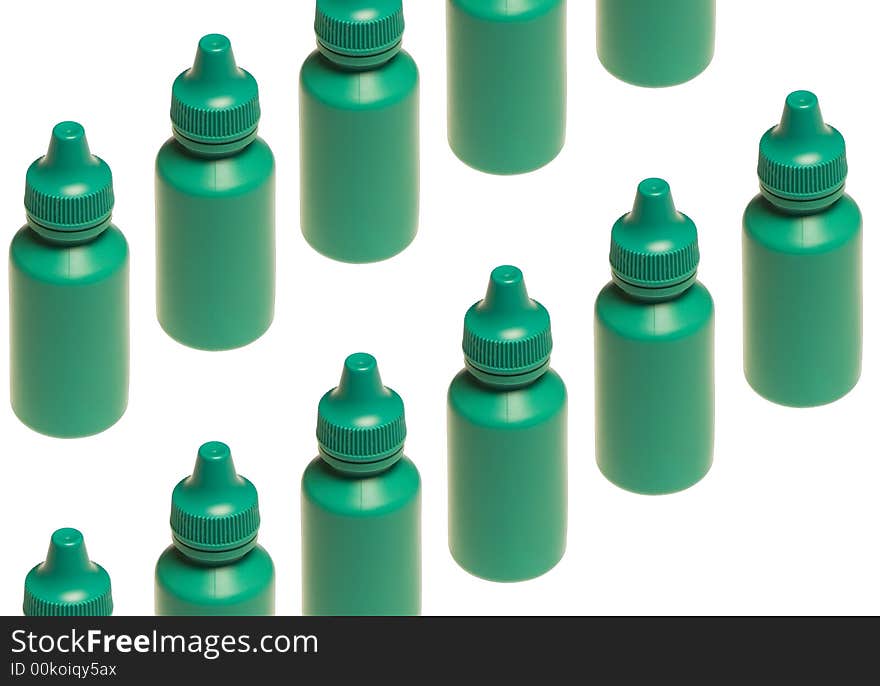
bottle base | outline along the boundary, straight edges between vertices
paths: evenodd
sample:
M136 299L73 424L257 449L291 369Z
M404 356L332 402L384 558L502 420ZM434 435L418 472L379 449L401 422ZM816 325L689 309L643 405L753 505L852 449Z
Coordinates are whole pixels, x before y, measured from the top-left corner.
M36 422L30 421L16 410L14 403L11 404L13 412L20 422L29 429L44 436L60 439L68 439L87 438L101 434L115 426L122 418L127 410L127 400L120 412L112 420L103 422L98 426L86 428L78 431L54 431Z
M530 581L541 577L548 573L557 567L564 557L565 553L565 547L561 552L557 558L550 564L541 566L527 573L517 574L513 574L493 573L487 570L482 570L475 567L470 567L457 557L451 546L449 546L450 555L459 567L470 575L483 580L498 583L512 584Z
M181 336L175 333L162 322L161 318L157 318L158 323L164 332L173 340L181 345L195 350L199 350L209 352L218 352L234 350L246 347L259 340L268 332L274 320L274 315L265 326L256 334L240 340L219 342L210 342L203 340L196 340Z
M666 80L636 79L617 72L603 59L602 55L597 53L598 59L605 70L612 76L618 80L626 84L642 88L653 89L659 89L670 88L686 84L698 78L709 68L714 58L714 54L710 57L708 61L696 71L686 76L671 80Z
M507 166L501 165L480 164L473 160L469 159L460 153L454 145L451 139L447 138L449 148L458 160L470 168L479 172L496 176L516 176L531 173L540 170L554 162L561 153L565 146L565 139L554 153L542 161L528 164Z
M751 389L758 395L765 400L776 405L796 409L806 409L826 406L834 403L842 399L851 393L855 389L859 382L861 374L860 372L854 382L841 390L827 396L820 398L808 399L798 399L774 394L761 389L751 380L747 374L745 376L747 382Z
M654 496L670 495L686 491L700 483L708 474L711 470L713 462L711 459L705 470L702 470L696 478L689 479L678 484L652 488L629 483L613 478L603 467L601 463L597 460L597 465L600 471L607 481L620 489L637 495Z
M314 251L326 258L334 261L346 264L373 264L383 262L391 259L399 255L412 245L417 236L417 231L413 233L412 237L404 244L393 252L377 256L364 258L357 258L350 255L343 255L330 250L326 250L309 239L305 231L302 231L303 238Z

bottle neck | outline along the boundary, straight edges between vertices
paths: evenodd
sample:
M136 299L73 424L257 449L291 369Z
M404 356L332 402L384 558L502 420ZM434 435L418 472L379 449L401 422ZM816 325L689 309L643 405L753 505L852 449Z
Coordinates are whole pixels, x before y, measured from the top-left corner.
M257 128L241 138L230 142L218 143L209 143L197 141L187 137L177 127L172 126L173 135L176 142L188 152L196 156L206 158L214 158L229 157L239 153L257 139Z
M533 369L524 372L508 375L492 373L475 366L465 357L465 367L469 374L481 384L492 388L510 390L527 386L535 382L543 376L550 368L549 358Z
M219 549L209 550L199 549L189 545L180 539L172 531L172 539L174 547L186 558L200 565L207 566L218 566L234 562L242 558L254 549L258 543L256 533L250 541L242 545L229 549Z
M612 279L614 284L629 297L635 300L652 303L667 301L680 297L696 283L696 272L685 280L679 283L663 287L653 288L635 285L624 280L616 274L612 272Z
M74 230L53 228L43 225L28 214L27 219L27 226L47 242L56 246L72 246L91 242L106 230L111 224L111 219L109 215L95 226L80 228Z
M382 456L366 461L354 461L331 453L319 444L319 456L335 471L348 477L357 478L371 476L388 470L403 457L403 447L393 453L386 456Z
M348 71L363 71L380 67L393 59L401 51L401 42L380 53L364 55L348 55L336 52L332 50L318 41L317 46L321 55L336 67Z
M830 207L843 197L845 190L845 185L827 195L817 198L795 199L783 197L774 193L762 183L760 187L761 194L773 207L787 214L798 215L804 215L818 213Z

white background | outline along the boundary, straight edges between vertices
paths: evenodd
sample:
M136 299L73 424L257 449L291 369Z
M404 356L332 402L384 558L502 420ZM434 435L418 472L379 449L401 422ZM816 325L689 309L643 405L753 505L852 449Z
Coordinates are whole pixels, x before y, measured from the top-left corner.
M376 355L384 378L407 402L408 452L423 474L424 613L429 614L552 614L879 613L877 402L879 398L875 242L877 132L876 9L862 0L720 0L716 60L707 72L689 85L655 92L626 86L603 71L594 53L594 2L569 2L569 136L557 161L534 174L504 179L475 172L460 163L446 147L444 3L439 0L407 0L405 47L420 65L422 80L422 210L419 237L405 253L385 263L363 266L337 264L314 253L301 237L298 220L297 69L314 46L312 1L159 1L140 4L86 0L74 4L37 0L4 4L0 41L3 70L3 153L0 159L0 220L8 240L23 222L22 196L26 167L45 151L52 125L67 118L84 123L92 149L113 167L117 202L114 219L132 244L132 370L130 407L120 423L98 437L65 441L39 436L19 423L6 403L0 414L3 556L0 566L0 614L19 614L24 576L44 556L51 531L72 525L84 531L90 554L111 573L117 614L151 614L154 561L170 540L168 520L171 488L191 470L198 444L214 438L231 444L238 468L259 488L263 521L259 539L277 562L277 613L300 613L299 477L316 450L314 430L317 401L337 381L345 354L363 349ZM755 190L758 137L778 120L786 93L799 87L816 91L828 120L848 138L851 167L849 191L860 202L866 217L866 355L862 381L848 397L828 407L798 411L774 406L752 393L741 372L740 217ZM445 391L461 364L461 317L483 293L491 268L507 262L523 268L530 291L553 315L554 363L570 390L570 519L568 552L557 568L538 580L505 586L475 579L454 565L446 546ZM630 206L638 180L656 175L668 179L679 207L698 223L702 250L701 277L717 304L717 437L715 466L700 484L679 495L643 498L608 484L595 467L593 448L592 302L608 278L609 227ZM263 114L260 130L278 157L278 287L276 321L263 339L240 351L207 354L182 347L163 334L154 315L153 160L170 131L168 112L172 80L190 64L201 34L227 33L239 61L260 83ZM0 299L0 345L7 346L6 298ZM0 387L7 387L8 364L0 364Z

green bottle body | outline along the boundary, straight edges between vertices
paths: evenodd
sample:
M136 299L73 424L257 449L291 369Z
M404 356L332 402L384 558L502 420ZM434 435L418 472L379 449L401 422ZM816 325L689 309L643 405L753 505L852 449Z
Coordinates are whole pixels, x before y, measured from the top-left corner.
M155 613L160 616L180 616L185 615L208 616L268 616L275 614L275 574L272 559L262 546L257 545L242 557L226 562L214 564L192 560L171 544L161 555L155 568Z
M157 314L160 324L171 337L190 347L209 350L233 349L257 340L269 327L274 317L275 279L275 161L269 146L259 137L241 150L220 156L210 156L189 151L172 137L161 149L156 160Z
M612 282L600 292L595 305L595 369L596 455L599 468L611 482L629 491L646 494L663 494L683 490L698 482L710 469L713 457L714 437L714 305L708 290L698 281L682 293L665 300L647 301L629 295Z
M611 74L624 81L638 86L663 87L683 83L697 76L707 68L713 58L715 41L716 0L597 0L597 50L601 63Z
M419 76L415 61L403 50L383 64L361 70L336 65L316 50L303 64L300 79L301 230L308 243L323 255L342 262L360 263L380 261L402 252L412 241L417 233L419 210Z
M550 368L531 383L515 387L500 387L485 383L464 369L452 381L448 393L449 546L452 556L465 570L479 577L495 581L521 581L539 576L556 565L565 553L567 525L567 390L560 376Z
M448 137L451 148L463 162L480 170L498 174L515 174L537 169L555 158L564 145L566 122L566 0L523 0L512 5L504 0L447 0L448 118Z
M302 480L302 598L304 615L418 615L421 610L421 490L419 472L412 461L403 456L390 467L377 473L354 474L337 471L320 457L315 458L305 470Z
M45 239L26 225L12 239L9 256L11 392L12 407L21 421L38 432L57 437L79 437L101 432L116 422L126 410L129 381L129 255L126 239L116 226L110 225L95 237L79 243L61 243Z
M854 387L860 377L862 350L862 215L855 201L846 194L825 209L807 213L780 210L760 194L746 207L743 222L744 316L744 367L748 382L761 395L774 402L795 407L815 406L831 402L841 397Z

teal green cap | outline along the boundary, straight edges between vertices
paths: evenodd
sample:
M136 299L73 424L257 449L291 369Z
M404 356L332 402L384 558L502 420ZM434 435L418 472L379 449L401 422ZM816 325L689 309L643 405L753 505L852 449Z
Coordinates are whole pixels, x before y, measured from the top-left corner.
M346 463L366 463L382 461L402 451L406 435L404 405L400 395L383 384L375 357L366 353L356 353L346 357L339 385L324 395L319 402L316 436L321 449L333 459Z
M110 577L104 568L90 560L81 532L72 528L61 528L52 534L46 560L32 569L25 578L23 610L25 616L110 616L113 608Z
M610 260L612 271L618 282L641 288L661 289L676 285L694 278L699 264L699 252L697 230L694 221L676 209L668 182L661 179L651 178L641 182L638 187L632 211L619 219L612 229Z
M219 34L210 34L203 37L199 42L193 67L177 76L172 89L171 118L175 133L196 143L211 144L231 143L255 134L260 118L260 108L257 82L251 74L237 66L229 38Z
M317 0L314 30L320 47L336 54L353 57L364 57L380 54L393 49L401 42L405 26L402 5L402 0Z
M29 223L57 232L78 232L106 225L110 219L114 204L112 176L110 168L103 160L91 154L84 129L77 122L67 121L57 124L53 129L47 153L30 165L26 175L26 185L24 203Z
M808 91L795 91L787 97L780 124L767 131L760 141L758 173L763 189L776 196L789 200L814 200L835 194L843 188L848 171L845 140L841 133L824 122L817 96Z
M506 265L495 268L492 272L484 299L474 304L467 312L464 319L463 350L467 364L482 372L506 376L522 374L540 367L548 362L552 349L551 321L548 311L539 303L529 297L522 272L517 267Z
M179 482L173 491L170 523L175 539L189 548L207 552L230 550L244 546L255 540L260 522L257 490L250 481L237 474L232 458L230 448L222 442L212 441L204 444L199 448L193 474Z

